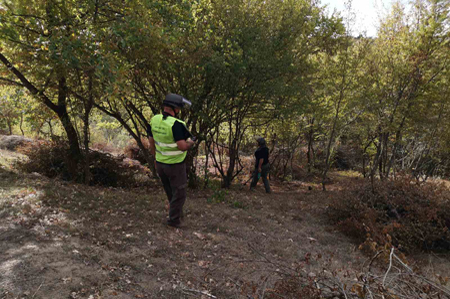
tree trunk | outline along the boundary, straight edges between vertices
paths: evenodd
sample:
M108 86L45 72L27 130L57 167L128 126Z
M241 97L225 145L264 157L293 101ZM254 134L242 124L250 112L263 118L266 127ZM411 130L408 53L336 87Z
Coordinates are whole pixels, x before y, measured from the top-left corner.
M89 119L91 110L92 110L92 98L90 98L86 104L85 102L85 108L83 120L84 150L84 183L89 186L91 179L90 165L89 154L90 131Z
M81 152L79 142L78 135L73 125L69 115L67 111L67 89L65 77L61 77L59 80L58 91L58 103L56 111L59 118L62 124L68 138L70 153L69 157L74 163L78 163L82 155Z
M327 175L330 165L330 160L332 147L332 143L334 139L336 131L337 123L339 117L340 107L343 98L341 94L341 97L338 102L334 119L333 124L332 130L330 133L330 137L328 141L326 152L325 168L322 175L322 187L323 191L326 191L326 181Z
M209 181L208 171L209 159L209 150L208 152L209 145L207 141L205 139L205 153L206 157L205 158L204 175L204 189L206 189L208 185Z
M197 143L194 147L189 150L187 154L186 161L188 180L188 187L194 189L198 188L199 184L197 174L196 172L197 168L194 164L195 158L197 156L198 150L198 145Z
M372 143L372 141L370 141L364 148L363 150L362 159L363 166L362 171L363 177L366 178L367 176L366 168L366 164L367 150Z
M84 157L84 184L89 185L91 178L90 168L89 153L89 142L90 138L89 127L89 112L85 111L84 119L83 120L84 126L83 130L84 140L84 152L85 150Z
M54 112L56 113L62 124L68 138L70 148L68 157L69 169L73 172L72 175L76 175L76 166L81 158L81 152L77 134L68 114L67 109L67 103L66 103L68 92L66 84L66 80L63 74L60 74L58 82L58 105L54 104L44 93L45 92L39 90L19 71L9 61L4 55L0 53L0 60L21 82L31 93L39 98L43 104L44 104Z
M310 129L308 135L308 146L307 155L308 173L311 173L312 168L313 164L313 156L312 158L313 152L313 140L314 130L313 126L314 122L315 119L313 117L310 123Z
M372 167L369 174L371 181L372 188L372 192L374 192L374 178L377 168L379 164L379 160L381 156L382 152L382 144L383 134L379 131L381 131L381 128L378 128L379 132L379 139L378 146L376 143L377 151L373 161Z
M50 136L51 140L55 140L54 135L52 123L52 122L51 118L48 122L49 126Z
M77 174L77 168L82 156L79 144L78 136L68 114L65 106L61 106L58 112L58 116L62 124L67 135L69 144L68 167L70 174L72 179L76 178Z
M157 174L155 166L155 157L151 155L149 149L146 148L140 139L135 139L139 148L140 148L142 152L150 170L154 178L157 178Z
M362 170L363 178L366 178L366 155L367 154L363 153L362 158Z
M142 142L140 134L135 133L128 123L125 120L119 113L109 111L100 105L94 103L95 108L96 107L108 115L116 119L122 126L130 135L136 142L138 146L141 150L154 178L157 178L157 174L156 169L154 164L155 158L150 154L149 149L146 148Z
M229 147L229 163L227 172L225 177L223 178L222 185L223 188L229 188L231 185L232 180L235 167L236 159L237 155L236 144L236 140L233 140Z
M12 125L10 121L7 121L8 131L9 129L9 135L12 135L13 133L12 129Z
M155 166L155 157L151 155L149 149L145 147L145 146L139 138L135 139L136 141L138 146L141 150L147 163L150 170L152 174L153 178L157 178L157 172Z
M23 125L23 112L21 115L19 127L22 134L22 136L24 136Z
M383 156L382 156L379 161L379 172L380 180L383 180L384 179L383 170Z

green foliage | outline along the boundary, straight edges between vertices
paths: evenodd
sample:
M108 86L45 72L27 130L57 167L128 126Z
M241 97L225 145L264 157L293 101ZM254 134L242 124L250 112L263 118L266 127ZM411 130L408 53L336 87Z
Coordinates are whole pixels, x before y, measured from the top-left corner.
M213 194L207 198L207 203L213 204L217 204L224 203L229 204L231 207L239 209L246 209L247 206L246 206L244 202L237 200L233 200L230 196L229 191L226 189L220 189L220 186L217 186L218 189L214 190Z
M210 203L222 203L227 202L228 190L218 189L214 191L214 192L211 196L207 198L207 202Z
M6 87L2 87L0 90L0 130L6 131L10 134L13 134L13 127L19 123L22 125L23 121L24 116L27 112L25 95L22 90L16 88ZM22 129L21 125L20 128Z
M90 137L91 145L96 146L103 144L107 145L112 148L121 150L127 146L130 141L130 137L119 122L115 119L97 110L91 114L90 123L90 129L91 133Z
M246 206L243 202L239 201L237 201L237 200L233 202L232 206L235 208L241 209L245 209L246 207Z
M322 171L324 182L329 167L333 166L343 147L352 149L359 164L356 168L373 177L378 170L382 178L399 169L411 171L418 178L447 173L450 138L449 121L449 2L439 0L417 0L409 11L397 3L382 21L377 38L354 37L351 32L352 12L328 16L316 2L272 0L266 1L133 1L125 3L116 0L105 2L93 0L55 2L40 0L31 5L25 0L6 0L0 13L0 52L36 89L30 88L10 67L0 67L0 80L2 84L28 88L40 104L11 90L2 98L0 126L3 130L20 129L48 137L63 136L64 130L77 157L81 157L79 143L112 144L117 148L128 144L128 133L142 151L151 117L160 111L162 99L169 92L178 93L193 101L193 109L180 113L192 133L205 143L226 188L242 170L240 154L253 152L253 135L264 135L271 145L277 177L295 177L295 161L307 166L307 172ZM192 165L199 148L195 147L187 161Z

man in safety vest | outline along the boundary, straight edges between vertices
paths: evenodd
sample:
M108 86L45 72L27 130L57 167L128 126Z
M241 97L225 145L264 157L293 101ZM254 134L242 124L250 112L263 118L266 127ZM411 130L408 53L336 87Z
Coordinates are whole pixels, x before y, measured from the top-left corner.
M188 131L184 122L176 118L176 116L184 106L191 106L191 102L179 95L175 94L168 94L163 102L164 110L162 114L155 115L151 120L150 124L151 128L149 131L150 151L156 158L156 166L157 172L161 180L170 205L167 223L170 226L179 227L181 223L180 219L183 214L183 208L186 198L187 176L185 160L186 156L186 151L195 144L189 131Z

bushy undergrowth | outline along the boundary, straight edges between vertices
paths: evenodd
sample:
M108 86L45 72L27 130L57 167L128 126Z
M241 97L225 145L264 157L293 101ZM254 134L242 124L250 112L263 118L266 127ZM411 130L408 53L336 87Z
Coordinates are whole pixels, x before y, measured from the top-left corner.
M72 180L78 182L84 182L84 178L85 174L83 162L77 164L72 161L68 160L68 146L63 143L50 143L48 142L25 147L21 149L21 152L27 155L28 159L24 161L17 161L16 166L19 170L30 173L35 172L51 178L59 177L64 180ZM91 151L89 155L90 185L96 185L118 187L126 187L135 185L134 174L140 170L136 166L124 164L124 157L115 157L109 154L96 151Z
M285 267L281 264L273 264L278 270L266 269L267 273L278 276L277 281L269 283L268 278L263 276L259 281L243 284L241 290L242 295L251 298L328 299L372 299L376 298L395 299L403 298L412 299L433 299L450 298L450 290L448 289L449 277L428 271L424 273L415 267L408 266L408 262L402 253L399 257L393 249L380 251L364 263L356 268L338 263L333 257L322 258L321 254L314 256L307 254L303 262L298 264L296 268Z
M282 279L277 282L272 289L267 292L267 298L275 299L278 298L295 298L314 299L318 299L323 298L321 295L321 291L316 288L312 279L309 279L309 281L306 281L299 276L292 275L292 276Z
M450 192L445 186L429 183L419 185L406 176L398 180L377 181L373 188L369 182L363 182L346 191L339 193L333 200L328 209L328 216L343 232L363 243L362 248L373 251L382 246L394 246L403 251L408 252L423 250L429 251L450 249Z
M141 148L137 145L136 141L133 140L133 141L128 144L125 148L124 151L124 155L129 158L138 161L143 165L147 164L147 161L145 157L144 153ZM145 147L145 148L149 149L150 147L148 139L142 138L141 141Z

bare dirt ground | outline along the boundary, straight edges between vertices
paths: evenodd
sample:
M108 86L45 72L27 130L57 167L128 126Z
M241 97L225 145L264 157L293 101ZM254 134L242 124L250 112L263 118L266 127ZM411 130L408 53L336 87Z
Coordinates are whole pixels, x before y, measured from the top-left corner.
M312 277L326 265L327 269L360 268L367 259L352 242L328 224L325 215L326 206L330 195L352 181L349 177L338 177L326 193L321 192L317 186L301 182L278 184L273 183L273 194L266 195L260 185L255 193L236 185L229 191L210 190L190 191L185 207L185 222L181 230L164 226L166 198L157 180L153 186L131 190L91 187L53 180L37 175L23 175L12 171L0 157L3 166L0 170L0 298L222 298L255 298L247 294L260 294L293 269L300 269ZM438 257L447 261L447 257Z

